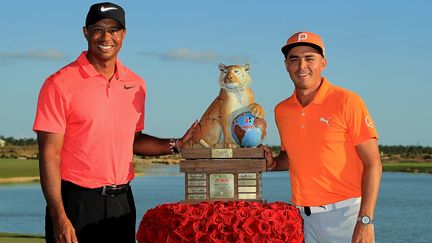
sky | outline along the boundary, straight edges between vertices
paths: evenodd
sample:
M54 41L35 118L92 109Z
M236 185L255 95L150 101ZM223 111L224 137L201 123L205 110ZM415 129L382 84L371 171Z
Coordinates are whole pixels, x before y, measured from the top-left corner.
M181 137L195 119L199 119L208 106L218 94L219 62L228 65L249 63L251 67L252 88L257 102L263 106L267 113L268 134L263 143L270 145L279 145L280 141L274 119L274 106L293 94L294 87L285 69L280 49L292 34L299 31L312 31L322 36L326 49L328 64L323 74L330 82L358 93L363 99L374 120L382 145L413 145L432 146L432 93L432 54L431 1L425 0L395 1L389 0L375 1L371 0L357 1L350 0L318 1L261 0L237 1L220 0L216 1L191 0L175 1L115 1L125 9L127 33L119 57L123 63L146 80L147 88L146 112L144 133L159 137ZM74 60L88 47L82 31L88 9L95 1L27 1L3 0L0 18L2 25L2 35L0 39L0 136L22 138L35 136L32 127L40 88L47 77Z

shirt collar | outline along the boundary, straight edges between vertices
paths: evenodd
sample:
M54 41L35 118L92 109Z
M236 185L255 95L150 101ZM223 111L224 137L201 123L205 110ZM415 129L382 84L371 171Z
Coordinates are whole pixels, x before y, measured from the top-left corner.
M89 61L86 56L88 52L89 51L83 51L80 55L77 60L79 64L87 75L90 77L94 77L100 75L100 74L93 66ZM126 78L126 72L124 67L118 58L117 57L116 64L116 71L114 74L114 78L117 79L124 81Z
M331 86L331 83L324 77L322 77L322 82L315 96L311 102L311 103L318 104L322 104L324 101L327 95L327 92ZM292 96L289 98L288 102L291 103L300 104L300 103L297 98L296 94L296 90L294 89Z

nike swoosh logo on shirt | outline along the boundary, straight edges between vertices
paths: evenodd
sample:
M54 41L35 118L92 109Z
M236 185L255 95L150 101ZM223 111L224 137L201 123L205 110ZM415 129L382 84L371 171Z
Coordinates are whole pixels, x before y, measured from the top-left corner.
M114 10L118 8L113 7L106 7L102 6L100 10L102 12L109 11L110 10Z
M124 85L124 89L127 89L125 90L130 89L136 87L134 86L128 86Z

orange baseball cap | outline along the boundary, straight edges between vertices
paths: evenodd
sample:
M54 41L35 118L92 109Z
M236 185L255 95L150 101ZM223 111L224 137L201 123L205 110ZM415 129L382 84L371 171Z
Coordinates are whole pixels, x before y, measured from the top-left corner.
M297 46L305 45L310 46L318 50L323 57L325 56L325 50L323 42L320 36L314 33L310 32L297 32L288 39L286 43L281 49L282 53L286 56L290 49Z

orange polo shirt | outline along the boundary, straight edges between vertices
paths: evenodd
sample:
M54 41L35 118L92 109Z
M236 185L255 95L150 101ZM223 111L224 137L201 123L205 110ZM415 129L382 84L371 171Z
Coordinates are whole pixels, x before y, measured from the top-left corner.
M378 137L370 115L362 99L355 93L333 85L324 78L322 83L313 101L303 108L297 99L294 91L292 96L278 104L275 109L275 117L281 140L283 150L287 152L290 161L289 166L292 191L292 201L295 205L304 206L318 206L344 200L348 198L361 196L361 180L363 168L362 162L356 153L355 146L369 139Z
M86 188L95 188L111 184L125 184L134 178L133 162L133 149L134 133L144 129L144 110L146 90L144 80L123 65L117 59L116 66L116 72L111 80L107 80L104 76L95 70L86 57L87 52L83 52L78 59L47 78L40 91L35 120L33 128L34 131L44 131L64 135L64 141L61 153L61 176L63 180L69 181Z

